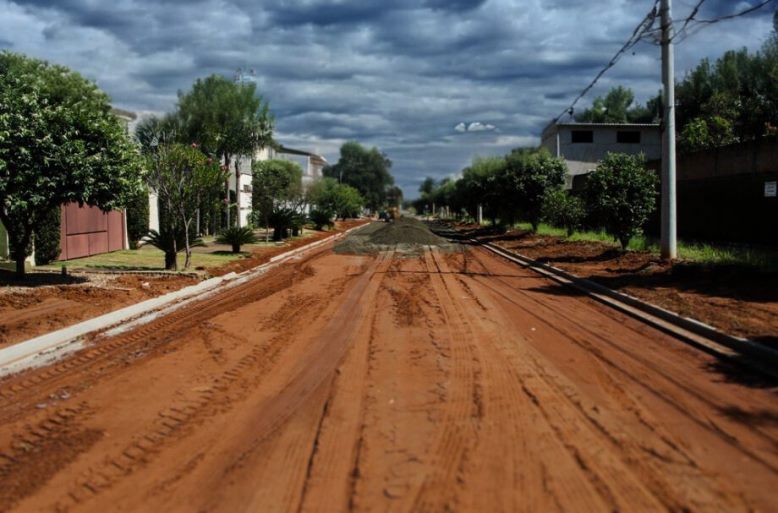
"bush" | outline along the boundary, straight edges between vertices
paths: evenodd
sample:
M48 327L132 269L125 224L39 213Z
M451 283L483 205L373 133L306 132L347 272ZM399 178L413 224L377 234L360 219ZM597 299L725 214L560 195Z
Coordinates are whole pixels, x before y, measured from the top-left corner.
M325 228L331 228L334 224L333 219L333 214L329 211L317 209L313 209L309 214L309 218L311 222L316 230L321 230Z
M513 224L515 214L520 213L523 218L531 223L533 231L537 231L540 221L545 198L549 191L557 190L564 182L564 177L567 170L564 159L552 157L546 149L537 150L524 148L512 151L506 158L505 168L497 175L496 183L499 193L499 205L495 205L502 218L503 223Z
M557 190L547 193L543 206L543 216L544 220L557 227L566 228L568 237L572 236L575 231L581 227L584 218L586 214L584 202L579 198L563 190Z
M36 265L45 265L58 258L61 251L60 245L61 229L61 207L58 206L47 211L42 217L33 231L35 260Z
M161 250L165 253L165 269L172 270L177 269L177 254L186 250L186 238L183 230L172 230L163 228L161 232L150 230L147 236L147 243ZM198 238L194 239L190 238L189 247L204 246L203 240Z
M656 189L658 180L653 172L645 168L645 157L641 155L630 155L618 153L608 153L605 158L589 176L586 191L586 200L588 209L609 234L619 241L624 251L632 237L641 234L643 226L655 208Z
M258 240L251 227L245 227L239 228L235 226L224 231L217 237L216 242L220 244L232 245L232 253L239 253L241 245L256 243Z
M148 234L149 228L149 195L147 187L143 187L141 191L131 197L126 208L127 233L130 249L137 249L138 243Z

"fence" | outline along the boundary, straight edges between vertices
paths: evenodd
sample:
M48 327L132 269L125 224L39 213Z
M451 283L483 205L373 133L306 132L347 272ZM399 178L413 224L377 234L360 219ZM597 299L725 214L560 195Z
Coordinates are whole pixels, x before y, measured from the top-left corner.
M96 207L80 206L76 203L70 203L62 206L61 234L60 241L61 253L57 259L62 260L68 260L116 250L125 249L125 242L126 238L124 212L120 211L105 212Z

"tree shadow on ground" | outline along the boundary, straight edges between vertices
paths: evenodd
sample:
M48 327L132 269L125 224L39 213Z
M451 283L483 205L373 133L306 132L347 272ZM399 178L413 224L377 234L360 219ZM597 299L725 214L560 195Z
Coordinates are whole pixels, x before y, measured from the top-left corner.
M88 278L82 276L64 275L60 273L32 272L27 273L24 278L20 278L13 272L0 270L0 286L6 286L32 288L44 286L59 285L70 285L88 282Z
M741 354L726 357L711 353L704 349L700 349L715 357L714 361L705 366L705 370L720 376L722 381L730 383L735 383L752 388L778 388L778 378L772 376L764 370L761 362L755 361L753 357ZM551 284L545 286L529 288L525 290L555 296L578 297L587 297L587 293L574 287L557 284ZM751 338L753 342L764 344L771 348L778 349L778 337L773 336ZM668 337L675 338L672 334L667 333Z
M766 389L778 389L778 378L773 376L763 369L762 363L757 361L752 357L740 354L736 354L727 358L718 358L706 366L706 371L717 374L724 383L733 383L751 388ZM735 409L731 409L732 416L738 415Z
M591 280L615 290L630 287L649 289L660 288L672 288L682 291L689 291L705 295L754 302L778 302L778 273L767 272L744 266L730 265L677 264L660 272L643 272L639 270L615 276L591 276Z
M778 411L761 410L750 412L734 406L733 407L720 408L721 413L744 424L751 426L768 427L772 427L778 425Z
M617 248L609 248L599 253L591 255L564 255L545 257L540 257L536 258L537 261L548 264L561 263L575 263L598 262L604 262L617 259L625 254ZM641 266L644 268L651 264L650 262ZM631 269L627 272L632 272L636 269Z

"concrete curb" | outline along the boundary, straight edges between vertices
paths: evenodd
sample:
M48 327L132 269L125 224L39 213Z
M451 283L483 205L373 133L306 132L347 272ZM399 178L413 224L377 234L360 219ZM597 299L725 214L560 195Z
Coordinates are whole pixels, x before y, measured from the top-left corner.
M0 377L21 371L31 367L37 367L50 364L66 355L84 347L83 340L85 336L102 331L104 336L112 336L144 324L211 295L233 287L257 277L286 261L297 257L304 253L341 238L367 225L360 225L275 256L266 263L238 274L232 273L206 280L200 283L105 314L59 330L0 349Z
M778 377L778 352L748 339L730 335L697 320L686 317L626 294L611 289L590 280L582 278L563 270L489 243L483 243L470 239L474 243L557 282L577 289L595 299L672 335L676 336L700 349L719 357L732 359L744 357L744 362L761 371L774 377Z

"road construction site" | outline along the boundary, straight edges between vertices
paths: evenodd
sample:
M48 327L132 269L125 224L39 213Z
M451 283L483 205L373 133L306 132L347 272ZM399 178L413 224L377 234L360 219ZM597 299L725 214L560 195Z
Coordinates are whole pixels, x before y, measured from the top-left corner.
M249 281L113 337L93 337L82 350L50 365L0 380L0 511L331 512L352 511L455 512L771 512L778 503L778 407L776 382L734 362L727 362L482 248L451 243L414 221L370 225L342 242L325 244Z

